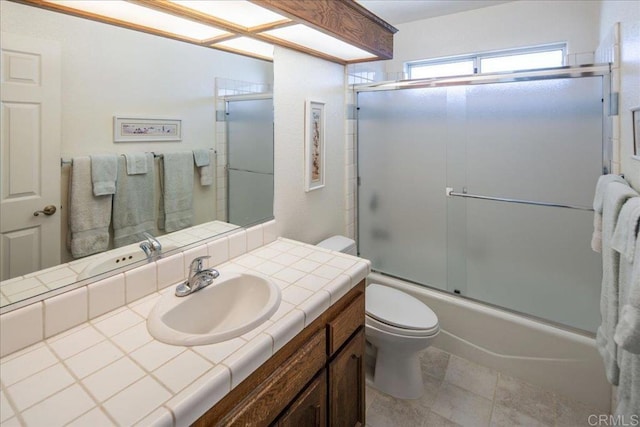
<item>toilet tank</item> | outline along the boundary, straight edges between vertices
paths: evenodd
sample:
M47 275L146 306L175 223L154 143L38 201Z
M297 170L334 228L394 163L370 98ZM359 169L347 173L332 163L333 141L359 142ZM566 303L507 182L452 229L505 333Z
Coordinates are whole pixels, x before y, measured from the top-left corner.
M357 250L355 241L344 236L336 235L322 241L316 245L316 246L331 250L340 252L352 255L357 256Z

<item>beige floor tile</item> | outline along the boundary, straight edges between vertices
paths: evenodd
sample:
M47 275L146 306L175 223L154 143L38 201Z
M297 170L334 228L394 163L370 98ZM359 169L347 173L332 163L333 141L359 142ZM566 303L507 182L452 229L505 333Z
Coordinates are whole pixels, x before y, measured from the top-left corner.
M589 426L590 416L595 415L599 415L603 412L595 409L585 404L568 398L563 396L558 396L557 402L556 422L558 427L581 426ZM594 421L598 419L592 416L591 425L593 425Z
M418 404L412 403L414 401L400 400L395 400L379 396L374 399L369 408L366 417L367 426L374 427L418 426L422 426L422 421L428 416L429 408L422 407Z
M555 419L555 394L552 392L510 376L500 374L499 377L495 395L495 403L513 409L538 421L548 425L554 425Z
M459 387L484 397L493 401L497 381L498 373L494 370L463 359L454 355L450 357L444 380Z
M490 426L495 427L553 427L553 424L545 424L535 419L512 408L509 408L499 404L495 404L493 409Z
M449 420L462 425L472 427L485 427L489 425L492 406L492 401L486 398L463 389L444 381L442 384L435 402L432 408L433 412Z
M434 412L430 412L428 416L423 424L424 427L460 427L461 425L447 419L441 416Z
M420 356L422 371L427 374L440 379L444 379L449 361L450 355L446 352L434 347L429 347L422 352Z

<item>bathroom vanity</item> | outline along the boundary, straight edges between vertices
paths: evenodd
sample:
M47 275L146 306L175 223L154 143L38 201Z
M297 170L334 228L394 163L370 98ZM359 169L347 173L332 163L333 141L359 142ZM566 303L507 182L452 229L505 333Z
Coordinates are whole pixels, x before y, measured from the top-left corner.
M370 261L292 240L274 237L272 223L237 232L131 270L18 309L0 316L3 356L0 360L1 404L0 425L53 426L113 425L170 427L219 425L290 426L314 425L351 426L364 425L364 279L370 272ZM243 273L268 277L281 289L282 300L277 311L262 324L238 337L208 345L168 345L149 334L147 321L153 309L167 293L173 293L193 259L205 255L216 256L214 263L224 278ZM197 292L189 297L198 298Z
M361 282L308 326L196 422L194 426L226 425L247 426L276 425L281 427L290 426L363 426L365 413L364 390L364 291L365 283Z

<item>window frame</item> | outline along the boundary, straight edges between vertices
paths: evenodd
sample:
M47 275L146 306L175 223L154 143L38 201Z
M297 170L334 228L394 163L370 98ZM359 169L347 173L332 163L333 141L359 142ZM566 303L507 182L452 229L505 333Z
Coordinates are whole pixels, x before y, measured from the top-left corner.
M556 51L560 50L562 53L562 63L559 67L565 66L567 59L567 43L555 43L549 44L510 49L498 50L465 55L460 55L412 61L405 62L404 70L409 79L413 79L412 74L413 69L425 66L432 66L448 64L459 62L473 61L473 75L482 73L481 65L482 59L516 56L526 54L538 53ZM522 71L530 69L518 69L504 72ZM453 75L435 77L454 77ZM533 68L537 70L542 68Z

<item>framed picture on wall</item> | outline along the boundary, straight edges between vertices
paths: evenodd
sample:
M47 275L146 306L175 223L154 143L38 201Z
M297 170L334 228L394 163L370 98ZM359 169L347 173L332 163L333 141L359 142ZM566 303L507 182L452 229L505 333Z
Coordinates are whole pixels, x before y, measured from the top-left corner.
M304 160L305 164L305 191L307 192L324 187L325 183L325 111L324 113L325 104L322 102L307 100L305 107L305 142L304 146L305 152Z
M114 116L114 142L171 141L181 141L181 136L182 132L181 125L181 120L175 119L151 118L145 118L121 116Z
M636 107L631 110L632 114L633 137L634 143L634 156L640 160L640 107Z

